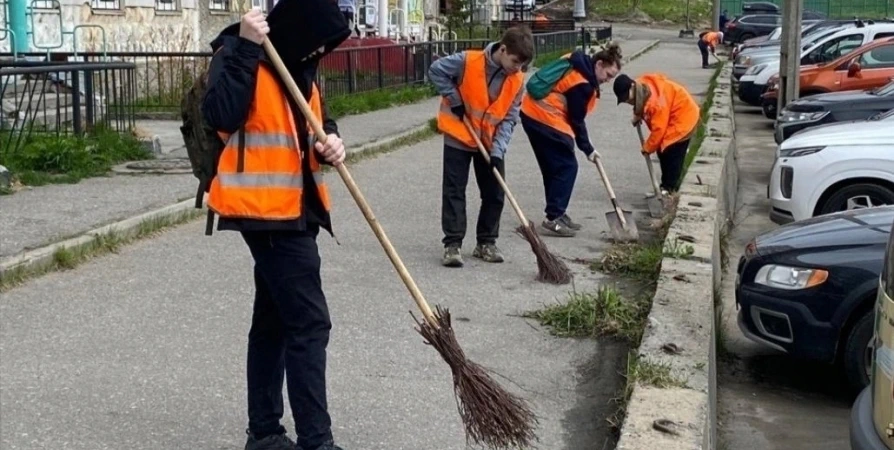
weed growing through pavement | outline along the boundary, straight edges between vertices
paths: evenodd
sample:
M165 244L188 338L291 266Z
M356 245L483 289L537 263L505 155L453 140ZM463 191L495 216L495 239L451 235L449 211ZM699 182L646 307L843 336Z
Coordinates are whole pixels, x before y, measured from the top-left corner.
M542 325L550 328L553 335L564 337L585 337L618 336L636 343L640 338L648 311L648 302L641 299L624 299L615 287L603 285L593 292L573 292L568 295L567 301L547 306L539 310L524 313L523 317L535 319Z
M615 413L607 419L610 425L617 430L620 430L624 420L629 402L636 384L661 388L687 388L687 382L676 377L672 374L670 365L648 360L640 357L632 350L628 355L627 366L625 375L626 379L622 397L613 400L620 405Z

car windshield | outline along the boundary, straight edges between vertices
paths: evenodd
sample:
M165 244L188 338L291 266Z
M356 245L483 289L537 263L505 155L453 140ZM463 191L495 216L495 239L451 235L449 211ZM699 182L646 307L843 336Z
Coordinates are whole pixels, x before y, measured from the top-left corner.
M871 90L869 92L870 94L878 96L886 96L894 94L894 81L887 84Z
M814 46L821 40L826 37L841 30L836 28L837 29L826 30L820 31L816 33L810 35L804 38L804 42L805 42L802 46L802 51L805 51Z

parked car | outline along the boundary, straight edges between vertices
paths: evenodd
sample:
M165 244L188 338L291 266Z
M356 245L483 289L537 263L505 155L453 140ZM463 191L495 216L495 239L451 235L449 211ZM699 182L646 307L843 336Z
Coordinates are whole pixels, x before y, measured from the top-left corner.
M795 357L836 365L844 371L850 385L857 391L868 385L872 356L870 349L873 324L873 308L886 247L894 218L894 206L832 214L792 223L755 237L747 246L738 264L736 286L737 323L744 335L754 341Z
M855 90L815 95L795 100L782 109L776 120L774 137L777 144L783 142L797 132L821 125L847 121L864 120L885 112L894 109L894 80L881 87L865 90Z
M767 67L767 63L777 62L777 68L780 57L780 41L768 42L764 45L760 45L744 49L737 54L733 60L733 76L735 80L741 80L742 77L749 74L754 74L753 68L758 66ZM825 28L818 30L813 30L802 36L801 48L802 54L815 48L818 43L840 31L854 26L845 24L837 27Z
M853 404L850 419L850 450L894 450L894 437L891 432L894 425L894 236L889 236L881 273L877 281L878 285L876 300L874 304L874 330L872 347L874 354L871 370L870 384L864 388Z
M858 37L852 37L848 44L843 42L833 50L841 55L832 61L801 69L799 76L799 84L800 98L816 94L849 90L878 88L886 84L894 78L894 38L889 36L894 34L893 30L884 37L864 45L853 51L847 51L844 47L850 47ZM768 88L762 96L762 106L767 117L775 119L775 109L778 97L779 79L778 74L768 80Z
M866 208L894 204L894 111L889 111L870 120L846 122L820 126L798 133L782 143L778 147L768 186L768 194L771 204L770 218L777 223L782 224L849 209Z

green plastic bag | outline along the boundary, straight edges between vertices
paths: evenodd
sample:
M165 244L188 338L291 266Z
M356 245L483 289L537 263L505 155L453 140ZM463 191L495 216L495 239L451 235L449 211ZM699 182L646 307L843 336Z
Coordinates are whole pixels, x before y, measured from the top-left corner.
M571 63L567 58L560 58L545 65L544 67L540 68L534 73L526 84L526 90L529 95L536 100L544 99L551 91L557 82L572 68Z

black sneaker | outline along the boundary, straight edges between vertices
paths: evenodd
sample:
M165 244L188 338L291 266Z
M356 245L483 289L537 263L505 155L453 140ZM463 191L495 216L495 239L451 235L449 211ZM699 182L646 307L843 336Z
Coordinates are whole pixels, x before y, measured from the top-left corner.
M580 230L583 226L575 222L566 214L561 217L558 220L565 224L567 227L572 229L573 230Z
M544 229L548 231L550 235L561 237L574 237L576 234L575 230L572 229L559 219L550 221L548 220L544 220L541 225Z
M249 430L245 430L248 436L247 441L245 446L245 450L295 450L297 444L284 434L286 433L270 435L258 440Z
M473 256L487 262L496 263L500 263L504 262L504 258L501 252L495 244L478 244L473 252Z

